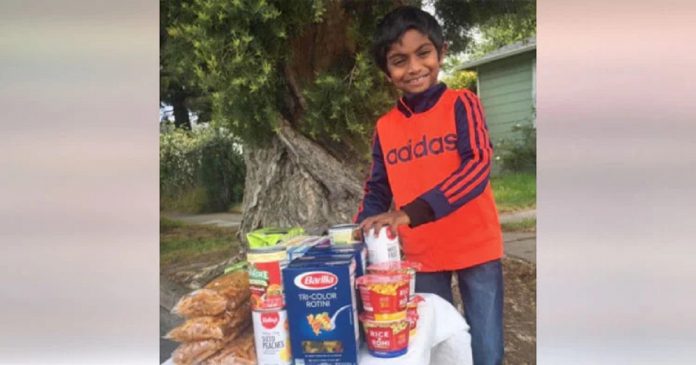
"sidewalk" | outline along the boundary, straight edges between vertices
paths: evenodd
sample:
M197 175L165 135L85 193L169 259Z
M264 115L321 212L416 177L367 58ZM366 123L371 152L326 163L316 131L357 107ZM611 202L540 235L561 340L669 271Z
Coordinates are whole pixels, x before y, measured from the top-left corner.
M503 232L504 247L506 256L518 258L534 264L536 264L536 232ZM499 219L501 223L510 223L536 217L536 210L528 210L519 212L500 214Z
M226 228L238 228L241 223L242 215L234 213L222 213L200 214L189 214L179 213L161 212L161 216L166 218L183 222L188 224L209 225Z

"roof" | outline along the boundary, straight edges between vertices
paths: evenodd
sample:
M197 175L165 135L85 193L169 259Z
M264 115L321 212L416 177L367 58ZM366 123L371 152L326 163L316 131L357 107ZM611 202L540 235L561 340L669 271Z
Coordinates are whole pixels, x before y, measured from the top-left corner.
M456 68L456 70L464 70L471 69L478 66L495 61L516 55L536 50L536 37L531 37L524 40L504 46L488 53L482 57L478 59L466 62Z

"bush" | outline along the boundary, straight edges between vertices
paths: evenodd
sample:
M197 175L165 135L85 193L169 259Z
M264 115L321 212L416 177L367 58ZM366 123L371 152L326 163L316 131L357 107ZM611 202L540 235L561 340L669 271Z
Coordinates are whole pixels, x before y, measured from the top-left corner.
M468 89L476 94L477 90L477 73L473 71L460 71L447 78L443 80L446 85L450 88L455 89Z
M519 138L508 139L504 139L498 142L496 148L496 160L502 164L501 169L504 171L516 172L525 171L534 171L536 168L536 129L534 125L531 123L517 124L512 128L513 132L519 135Z
M205 126L188 131L166 125L160 136L160 204L162 209L197 212L226 211L233 204L242 201L245 173L245 169L240 146L234 136L224 129Z

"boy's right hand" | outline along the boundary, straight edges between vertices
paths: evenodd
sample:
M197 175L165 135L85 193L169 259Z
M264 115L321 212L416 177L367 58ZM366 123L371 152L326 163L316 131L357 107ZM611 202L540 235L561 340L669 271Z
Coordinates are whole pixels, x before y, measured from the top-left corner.
M399 225L406 225L410 224L410 218L406 213L400 210L390 212L384 213L367 218L360 224L359 228L364 231L368 231L373 228L373 233L376 237L383 226L388 226L392 237L397 237L397 229Z

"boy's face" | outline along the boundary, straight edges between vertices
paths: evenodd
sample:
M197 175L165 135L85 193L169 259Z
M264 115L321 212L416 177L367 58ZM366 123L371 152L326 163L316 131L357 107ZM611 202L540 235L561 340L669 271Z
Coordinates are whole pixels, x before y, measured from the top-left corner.
M431 86L437 83L437 79L444 51L441 58L438 54L436 47L428 37L417 30L412 29L405 32L399 41L392 44L386 56L387 62L387 68L390 81L399 89L406 93L418 93L426 90Z

